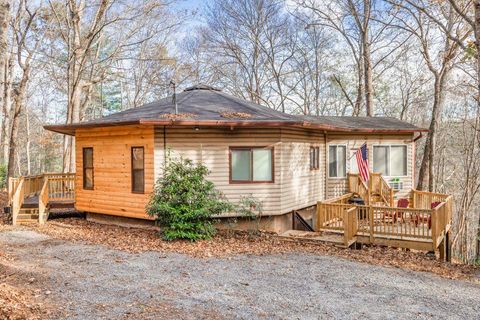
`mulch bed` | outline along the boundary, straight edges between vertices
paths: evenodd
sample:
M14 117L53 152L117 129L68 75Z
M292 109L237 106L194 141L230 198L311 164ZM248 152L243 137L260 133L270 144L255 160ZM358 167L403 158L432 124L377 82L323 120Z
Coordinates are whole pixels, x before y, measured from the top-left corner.
M376 246L367 246L360 250L344 249L321 243L317 244L306 243L299 241L286 241L266 232L256 236L246 232L221 231L211 240L193 242L187 241L165 241L161 239L157 231L99 224L76 218L51 220L44 226L34 228L38 231L54 238L72 241L79 241L94 244L104 245L116 249L134 253L152 251L181 253L201 258L218 257L228 257L233 255L244 254L260 255L290 253L299 252L342 257L354 261L418 271L430 272L443 277L453 279L465 279L478 282L478 276L479 268L474 266L446 263L424 253L392 248Z

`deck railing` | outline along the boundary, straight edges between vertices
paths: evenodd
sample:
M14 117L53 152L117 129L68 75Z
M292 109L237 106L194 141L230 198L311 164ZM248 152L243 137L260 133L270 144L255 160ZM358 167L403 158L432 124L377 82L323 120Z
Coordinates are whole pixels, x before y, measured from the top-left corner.
M348 173L348 188L350 193L355 193L359 195L368 205L370 202L371 196L370 189L361 179L359 174L356 174Z
M357 236L369 237L372 244L376 238L414 242L430 243L432 249L438 248L449 230L452 219L453 200L451 196L435 193L417 192L417 204L423 207L417 208L399 208L391 206L358 205L350 204L345 200L348 195L325 201L317 202L317 231L344 232L345 242L348 243ZM428 209L426 204L427 200L432 202L428 204ZM398 242L400 247L402 242Z
M48 203L51 201L73 201L75 198L75 173L45 173L40 175L22 177L9 179L9 203L12 209L12 216L13 224L16 224L17 217L26 198L38 196L39 222L44 223L48 218Z
M432 203L438 203L445 202L449 196L450 195L439 193L435 193L423 191L419 191L414 189L412 189L411 194L411 199L412 207L417 208L427 209L431 209Z

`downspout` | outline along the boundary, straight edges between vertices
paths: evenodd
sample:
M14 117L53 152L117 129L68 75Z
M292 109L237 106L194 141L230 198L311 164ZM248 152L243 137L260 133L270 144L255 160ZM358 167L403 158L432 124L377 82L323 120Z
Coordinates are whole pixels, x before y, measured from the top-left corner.
M164 157L164 166L166 163L167 157L166 142L167 144L166 139L166 127L164 124L163 129L163 141Z
M327 199L327 191L328 181L327 183L328 177L327 172L328 168L328 164L327 153L328 149L327 142L327 131L324 131L324 143L325 147L324 154L325 159L324 178L324 200Z

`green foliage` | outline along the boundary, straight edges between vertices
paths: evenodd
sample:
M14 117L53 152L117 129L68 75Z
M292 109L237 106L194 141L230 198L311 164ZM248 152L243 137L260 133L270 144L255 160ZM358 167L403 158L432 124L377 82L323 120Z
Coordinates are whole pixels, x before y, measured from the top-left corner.
M157 180L154 191L147 207L148 214L155 217L162 229L165 240L184 239L194 240L211 238L215 233L212 217L221 213L233 210L233 205L215 188L214 184L206 179L210 171L202 164L195 165L191 160L182 158L174 159L168 156L162 177Z
M0 188L5 188L7 184L7 166L4 164L0 164Z

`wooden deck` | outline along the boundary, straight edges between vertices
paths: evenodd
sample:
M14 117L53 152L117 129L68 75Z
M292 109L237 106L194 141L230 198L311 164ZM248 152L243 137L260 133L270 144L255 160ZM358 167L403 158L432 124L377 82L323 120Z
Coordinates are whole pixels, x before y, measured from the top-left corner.
M34 176L15 178L9 178L9 203L12 209L13 224L21 223L36 222L43 224L48 218L50 209L57 208L70 208L74 207L75 201L74 174L45 174Z
M393 206L393 193L382 177L372 178L368 186L361 181L357 175L349 175L349 193L339 197L318 202L317 207L316 225L315 232L336 232L343 235L343 240L345 247L353 241L368 244L373 244L430 251L440 251L441 256L446 257L449 251L449 234L451 225L453 208L453 199L450 195L412 190L410 198L405 201L409 206L405 208ZM366 205L358 205L349 203L349 199L355 194L365 200Z

